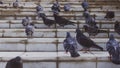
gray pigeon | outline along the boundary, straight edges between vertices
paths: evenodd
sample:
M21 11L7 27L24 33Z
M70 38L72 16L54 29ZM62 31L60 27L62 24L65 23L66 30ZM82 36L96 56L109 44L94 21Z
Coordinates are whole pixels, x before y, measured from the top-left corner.
M13 2L13 6L14 8L18 8L19 7L19 3L18 0L14 1L16 2Z
M38 18L42 17L44 14L43 7L39 4L36 8Z
M28 26L26 25L30 24L30 20L28 16L27 16L23 19L22 20L22 25L24 26Z
M79 28L77 28L76 31L76 38L78 43L82 46L83 46L83 49L81 50L85 50L86 53L87 51L88 50L91 48L96 48L101 50L102 52L103 50L103 48L99 46L89 38L85 36Z
M111 34L109 39L107 43L106 44L106 48L110 55L110 59L112 62L112 63L116 64L120 64L120 51L119 42L115 40L114 36L112 35L114 34Z
M36 10L37 12L42 11L43 11L43 7L40 5L39 4L36 8Z
M63 43L64 48L66 52L70 52L72 58L73 57L79 57L80 56L78 52L77 51L77 44L75 38L72 37L68 31L67 34L66 38Z
M28 38L32 37L34 32L35 27L34 24L31 23L27 25L25 29L25 32Z
M87 1L88 0L84 0L81 5L82 5L83 9L86 10L88 9L89 5Z
M112 55L111 59L112 63L119 65L120 65L120 47L116 47L116 49L114 49L115 51Z
M90 26L96 26L97 22L96 24L95 18L91 16L88 14L88 17L86 13L85 22L85 23L89 25Z
M83 15L85 18L85 23L91 26L96 26L95 16L95 14L93 18L87 10L85 10L83 14Z
M110 58L115 52L117 47L119 47L119 44L115 39L113 34L111 34L109 39L107 43L106 44L106 48L110 55Z
M59 13L60 11L60 4L57 2L53 3L53 6L51 8L52 12L55 13Z
M18 56L8 61L5 68L23 68L23 62L21 58L21 57Z
M67 4L65 4L64 7L64 11L67 11L65 12L70 11L71 7L69 3Z

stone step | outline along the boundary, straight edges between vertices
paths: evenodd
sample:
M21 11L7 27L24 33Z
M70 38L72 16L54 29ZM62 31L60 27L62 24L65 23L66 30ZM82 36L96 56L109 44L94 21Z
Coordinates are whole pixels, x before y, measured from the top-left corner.
M18 24L19 22L19 25L22 21L22 17L21 19L15 20L4 20L6 19L0 20L0 23L7 23ZM106 24L110 23L108 24L114 24L115 22L115 20L107 20L103 19L105 20L96 20L97 23ZM37 23L43 23L43 21L41 20L37 20L34 19L30 20L30 22ZM79 22L81 24L85 23L85 20L69 20L75 22ZM51 18L50 17L50 19L51 19Z
M34 31L33 38L65 38L66 36L66 32L70 32L72 36L75 36L76 35L75 30L77 29L35 29ZM0 37L3 38L26 38L27 37L25 31L25 29L0 29ZM113 29L108 29L110 30L104 29L103 30L109 31L106 33L100 33L94 37L97 38L108 38L109 37L109 33L110 35L111 33L115 35L115 37L120 38L118 34L116 33L115 32ZM85 31L84 33L84 29L82 29L83 33L87 36L89 37L89 36Z
M98 0L96 1L90 1L92 0L88 1L91 6L91 4L95 4L102 5L100 4L104 5L105 3L108 4L116 4L120 1L116 0L118 1L113 0L115 1L112 0L111 2L110 0L106 1L107 0L101 1L103 0L99 1ZM71 4L77 4L75 5L80 4L84 1L81 0L77 1L79 0L74 0L76 1L72 0L71 1L69 0L64 1L60 0L59 3L62 4L70 3ZM31 1L27 0L28 1L19 1L19 3L34 3L38 4L38 3L37 1L33 0L35 1ZM50 1L42 0L44 1L41 0L41 2L38 2L40 3L53 3L53 1L49 0ZM12 2L8 1L2 1L5 3L12 3L16 1L10 1ZM38 1L39 1L39 0L38 0Z
M89 5L89 8L95 8L106 9L104 8L111 9L116 9L120 8L119 5L117 6L116 2L115 5L111 5L113 4L109 5L105 4L107 5L97 5L99 4L95 5L97 4L93 5ZM19 3L19 8L23 9L23 8L25 9L30 8L28 9L32 8L30 9L35 9L37 5L35 3L31 2L30 3L24 2L26 3ZM0 8L13 8L12 3L8 4L4 4L0 5ZM81 4L80 2L77 6L77 4L71 4L71 8L79 8L80 10L80 7L83 11L83 7L82 9ZM45 3L41 3L41 5L45 8L50 8L52 5L53 4ZM62 10L64 6L64 4L60 6L61 8ZM74 3L74 2L73 1L73 3ZM46 6L46 4L47 4L47 5ZM110 6L110 7L109 8L109 6Z
M5 51L5 52L9 51L12 52L10 51L21 52L47 52L45 51L51 52L64 51L63 44L63 40L66 38L0 38L0 51ZM108 38L91 38L95 43L104 48L105 51L106 49L106 43L108 40ZM78 44L78 48L79 50L83 48ZM90 50L96 50L98 49L93 49L93 48ZM120 40L118 39L117 39L118 41Z
M4 12L2 13L0 18L3 19L14 20L18 19L22 19L27 16L31 17L31 19L38 19L38 17L36 13L34 12L31 13L31 12L15 13L13 13L7 12L9 13ZM78 20L84 20L83 14L82 13L78 13L77 15L77 13L73 14L65 13L67 14L63 13L60 13L61 16L67 18L67 19ZM106 18L104 18L106 14L104 13L91 13L91 16L95 15L97 21L98 20L103 20ZM120 14L116 13L116 15L114 19L115 20L119 20L120 16ZM47 16L48 17L52 18L53 20L53 14L48 13ZM27 15L27 13L28 13L28 14ZM118 14L118 15L117 16L117 14Z
M105 68L103 67L108 68L120 68L120 65L116 65L111 62L110 61L108 57L109 57L109 56L108 52L102 52L92 51L92 54L88 52L88 53L79 52L80 56L80 57L75 58L71 58L69 53L67 54L66 54L63 52L0 52L0 66L1 68L5 68L7 61L17 56L20 56L22 58L23 62L23 68L75 68L73 67L78 68L90 68L88 67L95 68Z
M22 8L22 10L18 9L19 10L13 9L1 9L1 15L4 15L2 16L6 15L10 16L9 15L20 15L24 14L27 15L25 14L37 15L36 11L31 10L33 11L28 11L32 9L30 9L26 10L28 9L23 10ZM63 11L58 14L61 16L77 16L75 15L80 16L84 15L83 14L83 8L82 10L77 8L73 8L73 10L72 8L70 12L64 12L64 10L61 10ZM106 14L106 12L104 11L99 12L101 11L91 11L90 9L90 15L94 15L95 13L96 17L103 16L103 18ZM47 16L53 16L53 13L51 9L49 8L50 9L45 9L44 12ZM119 12L120 14L119 10L114 10L115 12L115 16L118 17L120 16ZM18 14L18 13L19 13L20 14Z
M10 23L12 24L6 23L0 23L1 27L0 25L0 29L24 29L24 26L20 23ZM58 29L75 29L79 26L80 29L83 29L83 25L85 25L85 23L82 23L78 24L79 22L78 23L76 22L74 26L72 25L65 25L64 27L60 26L57 24L56 27ZM114 27L114 23L110 24L111 23L104 23L102 24L101 22L96 25L101 29L104 29L110 31L112 29L113 31ZM34 23L38 30L39 29L55 29L55 24L50 27L46 26L43 22L39 22L35 23L37 22L31 22Z
M3 29L23 29L24 28L22 24L21 23L23 18L20 18L20 20L0 20L0 26L1 24L0 28ZM102 20L96 20L97 24L97 26L101 29L109 29L107 30L111 29L114 29L114 24L116 20L111 20L113 21L109 20L104 20L106 19ZM70 28L74 29L72 28L76 29L78 25L80 28L83 28L83 25L85 25L85 20L70 20L74 22L75 22L75 26L71 25L66 25L64 28L67 28L72 29ZM47 28L49 27L42 23L44 22L41 20L30 20L30 22L35 24L36 28L37 26L39 30L40 29L43 28L41 29L46 28ZM54 30L55 26L55 25L54 25L49 28L53 28ZM61 28L63 27L61 27L58 25L57 24L57 28ZM53 18L50 18L48 19L52 19ZM66 19L67 19L67 18L66 17ZM55 19L53 19L53 20L54 20ZM68 18L68 20L69 20L69 19Z

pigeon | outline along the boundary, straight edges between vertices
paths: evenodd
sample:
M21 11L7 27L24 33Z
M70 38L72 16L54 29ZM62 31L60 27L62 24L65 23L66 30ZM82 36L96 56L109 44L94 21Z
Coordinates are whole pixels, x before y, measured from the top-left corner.
M25 32L28 38L32 37L34 32L35 27L33 23L31 23L27 25L25 29Z
M91 26L96 26L97 22L96 24L95 17L92 17L88 14L84 14L86 15L85 18L85 23Z
M58 13L62 10L60 10L60 6L58 2L52 4L54 5L51 7L52 12L54 13Z
M95 43L89 38L85 36L79 28L77 28L76 31L76 38L78 43L82 46L83 46L83 50L82 48L83 51L85 48L85 53L86 53L88 49L89 51L89 48L92 48L90 47L100 49L102 52L103 50L103 48L99 46Z
M3 4L2 0L1 2L0 0L0 4Z
M120 65L120 47L117 47L116 50L114 48L115 52L114 54L113 52L111 59L112 63L119 65Z
M70 4L65 4L64 6L64 10L65 12L70 11L71 7Z
M117 32L120 36L120 23L117 21L116 20L114 27L115 32Z
M105 17L103 18L110 19L110 20L115 17L115 15L114 11L107 11Z
M110 60L114 63L116 64L120 64L120 51L119 42L115 40L114 36L115 35L111 34L109 39L107 43L106 44L106 48L110 56Z
M98 26L94 26L84 25L83 27L85 31L86 32L90 35L88 36L95 36L99 33L105 33L109 31L99 29Z
M13 6L14 8L18 8L19 6L18 0L14 1L16 2L13 2Z
M88 0L84 0L81 5L82 5L83 9L86 10L88 9L89 5L87 1Z
M70 21L60 16L56 13L53 14L55 15L53 15L56 23L63 27L66 25L74 25L76 23L71 21Z
M53 25L54 23L55 25L55 21L47 18L45 14L44 14L40 17L42 17L44 24L48 26L49 27Z
M85 10L83 14L83 15L85 18L85 23L91 26L96 26L95 16L95 14L93 18L87 10Z
M43 7L40 5L39 4L36 8L36 10L37 12L42 11L43 11Z
M24 27L28 25L30 22L30 20L28 16L27 16L23 19L22 20L22 24Z
M41 16L45 16L44 15L43 7L39 4L36 8L38 18L43 17Z
M70 52L71 57L79 57L80 56L78 52L77 51L77 44L75 38L72 37L68 31L67 34L67 35L64 41L63 40L63 45L66 52Z
M116 47L120 46L119 45L119 44L115 39L113 34L111 34L107 43L106 44L106 48L110 55L110 56L115 53Z
M23 68L23 62L21 58L21 57L18 56L8 61L5 68Z
M90 14L88 10L84 10L83 16L86 18L87 18L91 15Z

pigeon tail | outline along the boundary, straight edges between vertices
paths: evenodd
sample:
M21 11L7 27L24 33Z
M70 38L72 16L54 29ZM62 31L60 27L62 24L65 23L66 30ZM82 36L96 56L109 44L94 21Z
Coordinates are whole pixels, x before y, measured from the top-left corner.
M119 65L120 65L120 60L112 60L111 59L112 63Z
M94 47L100 49L102 52L103 50L103 48L97 45L93 46Z
M108 31L106 30L98 30L99 33L108 33Z
M70 22L67 24L70 24L74 26L75 26L75 22Z

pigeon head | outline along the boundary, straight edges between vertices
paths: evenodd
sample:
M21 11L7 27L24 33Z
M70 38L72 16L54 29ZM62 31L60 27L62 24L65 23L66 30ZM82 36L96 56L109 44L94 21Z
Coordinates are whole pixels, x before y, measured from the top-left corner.
M114 40L114 35L112 33L110 36L110 40Z
M28 15L27 17L26 15L26 19L29 19Z
M70 33L68 31L67 34L66 38L71 37Z
M14 59L18 62L20 62L22 60L20 56L18 56Z

